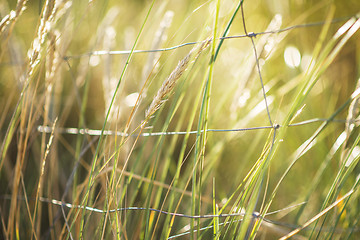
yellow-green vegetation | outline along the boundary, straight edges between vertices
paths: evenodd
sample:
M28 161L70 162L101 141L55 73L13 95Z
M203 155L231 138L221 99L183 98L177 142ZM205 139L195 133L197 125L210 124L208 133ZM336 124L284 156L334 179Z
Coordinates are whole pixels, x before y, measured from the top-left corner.
M339 1L283 1L214 0L210 1L172 0L86 0L17 0L0 2L1 17L0 28L0 128L0 201L1 239L295 239L360 239L359 159L360 37L360 4L359 0Z

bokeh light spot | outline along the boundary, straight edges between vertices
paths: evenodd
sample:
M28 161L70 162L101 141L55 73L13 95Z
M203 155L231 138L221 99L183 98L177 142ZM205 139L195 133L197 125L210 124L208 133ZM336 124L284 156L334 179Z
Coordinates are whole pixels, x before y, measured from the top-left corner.
M301 56L300 52L297 48L292 46L287 46L284 52L284 58L286 65L290 67L291 68L295 68L299 66L301 62Z

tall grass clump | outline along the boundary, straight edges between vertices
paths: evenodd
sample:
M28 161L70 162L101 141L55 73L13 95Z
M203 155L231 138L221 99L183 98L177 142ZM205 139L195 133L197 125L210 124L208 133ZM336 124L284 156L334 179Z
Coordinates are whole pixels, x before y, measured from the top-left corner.
M1 108L0 199L1 239L356 239L360 237L359 165L360 153L359 143L360 55L359 41L360 15L358 1L334 2L216 0L210 1L78 1L64 0L22 1L1 2L0 41L0 104Z

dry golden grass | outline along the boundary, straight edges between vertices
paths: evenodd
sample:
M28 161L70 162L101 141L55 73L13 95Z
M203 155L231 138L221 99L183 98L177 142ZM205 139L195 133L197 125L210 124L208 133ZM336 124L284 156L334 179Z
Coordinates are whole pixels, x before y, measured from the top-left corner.
M294 239L358 239L360 230L358 224L360 218L358 165L360 156L359 113L359 28L358 1L335 2L241 1L222 0L218 1L85 1L56 0L34 1L4 1L0 5L0 106L2 110L0 117L0 203L1 239L166 239L170 237L192 239L287 238L293 235ZM296 66L286 65L284 54L290 48L298 50L302 61Z

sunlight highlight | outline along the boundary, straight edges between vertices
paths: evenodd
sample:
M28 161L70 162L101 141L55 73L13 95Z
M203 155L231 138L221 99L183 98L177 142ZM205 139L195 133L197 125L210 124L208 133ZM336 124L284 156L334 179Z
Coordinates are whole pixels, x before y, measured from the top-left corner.
M132 107L135 106L137 100L139 96L139 93L137 92L130 94L129 95L125 97L125 103L128 107Z
M286 65L290 67L291 68L295 68L299 66L301 62L301 56L300 52L296 47L292 46L289 46L285 49L284 54L284 58Z

